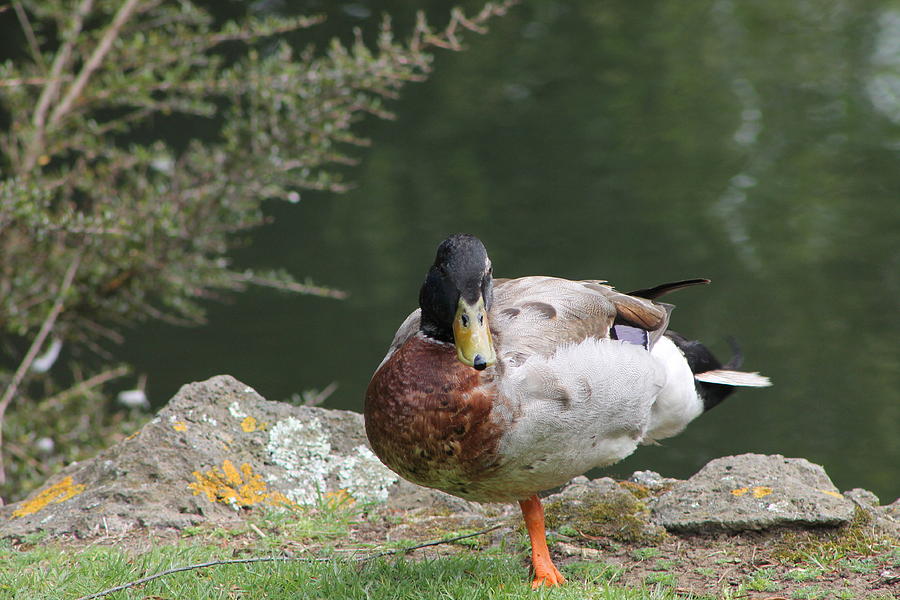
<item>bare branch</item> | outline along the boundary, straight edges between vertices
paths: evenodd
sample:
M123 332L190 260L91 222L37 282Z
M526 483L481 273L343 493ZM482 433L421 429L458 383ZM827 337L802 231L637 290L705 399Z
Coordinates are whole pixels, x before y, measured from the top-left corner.
M27 78L15 78L0 80L0 88L7 87L31 86L48 85L50 81L49 77L29 77ZM60 81L69 81L73 78L67 75L60 78Z
M274 279L256 275L248 272L249 273L233 273L231 276L234 281L244 283L248 283L298 293L327 297L338 299L344 299L348 296L347 292L326 287L300 283L279 281Z
M62 72L69 64L79 32L81 32L84 20L91 9L93 4L93 0L82 0L82 1L72 18L71 26L66 33L62 44L56 55L46 84L40 95L32 117L32 124L34 128L21 167L21 172L31 171L35 166L43 141L46 116L51 103L58 93L62 79L60 77Z
M321 406L323 402L336 391L339 385L336 381L333 381L313 396L305 400L303 404L305 406Z
M63 307L66 295L72 284L81 261L81 252L77 252L65 273L54 303L48 315L44 321L37 335L0 400L0 484L5 483L6 477L2 455L2 426L6 410L10 402L15 395L25 375L42 348L44 342L52 330Z
M16 0L13 4L16 15L22 29L27 39L34 61L38 65L42 72L46 73L47 68L33 29L27 15L20 1Z
M116 14L112 22L104 33L94 51L85 64L59 104L55 107L49 118L50 125L55 125L69 112L74 102L81 94L90 77L100 65L112 47L122 28L138 7L140 0L126 0Z
M230 41L248 41L290 32L300 29L309 28L325 21L325 15L315 15L311 16L298 17L295 21L272 29L264 32L257 32L252 30L233 33L220 33L209 37L202 40L204 44L210 47ZM179 43L176 46L184 45Z
M76 395L97 387L111 380L124 376L130 372L130 368L126 366L121 366L102 372L71 387L45 400L44 403L52 405L62 403Z
M498 4L488 2L474 18L467 18L460 8L452 9L450 22L441 31L434 33L428 24L423 12L417 13L417 21L409 47L416 54L430 46L457 51L463 49L457 34L457 28L460 27L478 33L486 33L486 28L482 25L493 17L505 15L509 8L517 4L520 0L506 0ZM420 67L427 70L427 66L419 63Z

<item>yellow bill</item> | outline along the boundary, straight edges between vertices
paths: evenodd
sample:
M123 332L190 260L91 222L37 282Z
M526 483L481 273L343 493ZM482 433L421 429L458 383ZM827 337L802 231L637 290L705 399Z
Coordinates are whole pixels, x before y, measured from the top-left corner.
M496 362L496 356L490 332L488 319L483 298L479 297L478 301L473 305L468 304L464 299L460 298L457 311L453 323L454 342L456 347L458 358L461 362L478 370L482 370Z

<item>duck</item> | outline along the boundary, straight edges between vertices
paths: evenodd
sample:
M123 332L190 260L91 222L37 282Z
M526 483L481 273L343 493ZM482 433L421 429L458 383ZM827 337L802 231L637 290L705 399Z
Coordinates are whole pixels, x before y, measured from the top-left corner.
M373 452L388 468L409 481L472 501L519 503L531 544L532 588L561 585L566 580L552 560L547 543L540 493L560 486L591 469L615 464L642 446L679 434L696 417L716 406L738 387L767 387L772 382L760 373L740 371L740 351L726 365L717 360L706 346L668 329L673 307L657 298L684 287L709 284L709 279L688 279L622 294L604 280L572 280L548 276L531 276L509 279L493 278L492 262L480 238L460 232L441 242L419 292L419 306L402 322L366 390L364 409L365 429Z

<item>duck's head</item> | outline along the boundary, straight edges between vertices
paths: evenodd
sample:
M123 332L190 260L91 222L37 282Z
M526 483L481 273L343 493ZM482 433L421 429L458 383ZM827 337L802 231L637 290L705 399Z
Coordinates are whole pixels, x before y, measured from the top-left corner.
M478 370L482 370L497 362L489 327L488 314L492 300L492 272L491 263L483 244L477 237L467 234L455 234L442 242L438 248L434 264L430 268L420 292L421 329L428 337L455 344L458 358L461 362Z

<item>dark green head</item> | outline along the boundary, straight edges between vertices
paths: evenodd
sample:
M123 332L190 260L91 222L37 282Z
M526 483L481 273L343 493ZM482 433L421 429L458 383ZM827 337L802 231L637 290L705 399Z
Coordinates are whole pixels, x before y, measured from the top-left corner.
M487 316L492 300L492 272L491 263L483 243L476 237L469 234L455 234L443 241L438 248L434 264L430 268L420 292L421 330L431 338L455 344L460 361L480 371L496 361Z

